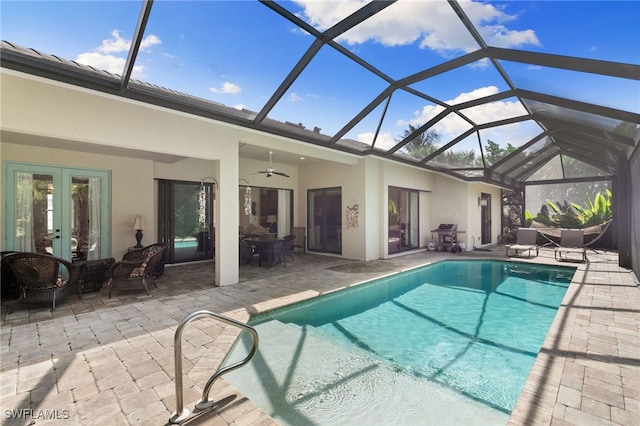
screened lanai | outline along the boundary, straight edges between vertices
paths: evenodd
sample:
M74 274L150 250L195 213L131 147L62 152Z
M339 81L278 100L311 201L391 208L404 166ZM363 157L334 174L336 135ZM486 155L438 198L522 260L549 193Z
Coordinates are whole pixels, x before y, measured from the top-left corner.
M252 1L2 2L2 67L180 111L361 156L374 156L451 176L466 182L485 182L514 192L538 185L608 180L616 201L615 220L622 265L631 265L631 247L638 247L633 218L638 216L638 143L640 139L640 37L634 37L640 23L640 3L624 1L508 3L453 1Z

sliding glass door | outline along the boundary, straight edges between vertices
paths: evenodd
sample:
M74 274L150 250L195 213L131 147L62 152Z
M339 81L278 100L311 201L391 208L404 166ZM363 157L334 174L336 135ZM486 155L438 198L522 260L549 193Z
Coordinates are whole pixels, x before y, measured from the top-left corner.
M390 186L388 190L389 205L388 210L388 253L391 254L413 249L418 248L419 233L418 232L418 191Z
M7 208L5 216L5 248L11 250L52 254L70 260L98 259L110 255L109 227L110 223L110 174L106 171L88 170L19 163L6 163L4 168L5 172L5 204Z
M215 230L213 212L214 188L213 183L207 183L165 180L158 180L158 190L159 240L168 246L167 263L178 263L192 261L213 259L215 242Z
M342 243L341 188L327 188L323 189L308 190L307 201L308 231L307 248L308 251L322 252L342 254Z

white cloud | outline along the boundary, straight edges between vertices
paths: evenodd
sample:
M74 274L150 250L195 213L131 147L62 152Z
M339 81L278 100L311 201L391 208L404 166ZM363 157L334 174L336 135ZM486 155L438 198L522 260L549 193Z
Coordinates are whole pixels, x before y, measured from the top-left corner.
M153 46L163 43L162 42L157 36L151 34L141 40L140 48L141 50L146 52L150 51Z
M241 87L234 83L227 81L225 81L220 88L211 87L209 90L213 93L220 94L236 94L241 92L242 91Z
M107 55L96 52L81 53L76 59L76 62L94 67L99 70L104 70L111 73L120 74L123 72L125 63L126 62L124 58L113 56L115 55Z
M298 95L294 92L290 94L288 98L290 102L299 102L303 101L303 98Z
M386 150L390 149L398 143L389 132L380 132L377 137L376 141L375 148ZM375 133L371 132L364 132L359 134L358 134L356 138L360 142L372 145Z
M460 111L477 124L481 124L506 118L514 117L526 114L525 110L521 103L517 101L511 101L501 100L480 105ZM446 143L469 129L471 125L457 114L449 114L433 126L433 130L437 131L442 137L441 143ZM409 124L418 127L424 124L442 112L444 108L439 105L426 105L421 110L414 112L414 117L408 120L398 120L396 126L400 129L406 129ZM489 96L498 93L499 89L494 86L487 86L468 92L461 93L453 99L444 102L450 105L454 105Z
M116 74L121 74L123 73L127 55L132 41L122 37L119 30L116 29L111 32L112 38L103 40L100 46L90 52L85 52L78 55L75 61L82 64L91 66L97 69L107 71ZM161 40L156 35L149 35L141 41L141 51L147 51L154 45L161 44ZM141 65L135 65L132 71L132 78L139 78L144 74L145 67ZM116 56L119 52L121 56Z
M446 1L398 1L340 36L339 40L351 45L356 45L371 41L387 46L399 46L417 43L422 48L427 48L445 54L455 51L467 52L477 50L477 45ZM508 15L491 4L460 0L460 4L489 45L503 47L511 47L522 46L526 44L539 45L539 41L534 31L530 29L520 31L509 29L504 23L515 20L518 16ZM299 0L296 2L304 8L302 15L308 21L322 31L327 29L368 2L358 0L330 1Z
M112 38L103 40L101 45L95 50L104 54L116 52L126 52L131 44L131 40L126 40L121 37L119 30L116 29L111 32Z
M356 137L357 141L370 145L371 145L375 134L372 132L365 132L361 133L358 133Z

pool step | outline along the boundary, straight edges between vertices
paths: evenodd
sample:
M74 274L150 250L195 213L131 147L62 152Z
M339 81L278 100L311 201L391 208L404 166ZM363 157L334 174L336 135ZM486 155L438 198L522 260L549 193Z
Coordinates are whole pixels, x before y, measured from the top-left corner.
M429 424L489 425L506 424L508 416L502 413L486 412L487 408L474 402L470 402L458 394L424 380L419 380L410 375L403 374L378 362L364 350L347 348L341 344L336 344L322 337L319 330L276 321L255 326L260 338L259 350L248 365L225 375L224 379L245 395L283 426L294 426L305 424L425 424L425 419L429 419ZM240 343L232 354L231 360L236 361L245 356L251 343L246 339L247 344ZM402 421L397 420L399 413L394 409L382 411L375 409L381 406L395 407L400 410ZM394 389L391 395L383 389Z
M266 344L259 344L258 352L254 357L254 359L260 356L270 359L276 359L291 358L291 348L295 347L305 351L317 351L326 352L328 347L336 347L331 349L337 356L354 353L351 350L340 344L337 344L323 337L321 333L317 332L313 326L307 325L303 327L292 323L286 323L276 320L272 320L255 326L259 336L260 342ZM251 340L249 335L243 335L231 354L228 362L235 362L246 356L251 347Z
M271 321L255 326L260 340L258 351L250 362L244 367L226 374L225 379L243 393L252 396L252 400L260 407L273 407L269 412L289 413L292 417L298 415L291 404L297 401L301 403L317 397L319 392L338 386L349 377L356 377L383 368L371 358L357 350L350 349L341 344L335 344L320 336L312 328L304 329L299 326L278 321ZM229 358L229 362L235 362L247 355L250 346L250 340L247 335L236 347ZM263 397L255 396L255 389L270 389ZM276 393L281 398L273 398Z

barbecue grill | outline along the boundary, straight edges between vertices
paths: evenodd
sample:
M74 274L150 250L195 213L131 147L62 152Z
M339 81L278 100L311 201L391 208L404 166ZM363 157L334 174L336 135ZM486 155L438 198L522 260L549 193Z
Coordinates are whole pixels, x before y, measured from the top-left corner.
M454 244L456 248L458 244L457 237L457 224L440 224L438 228L431 230L433 239L433 233L438 233L438 251L454 251Z

